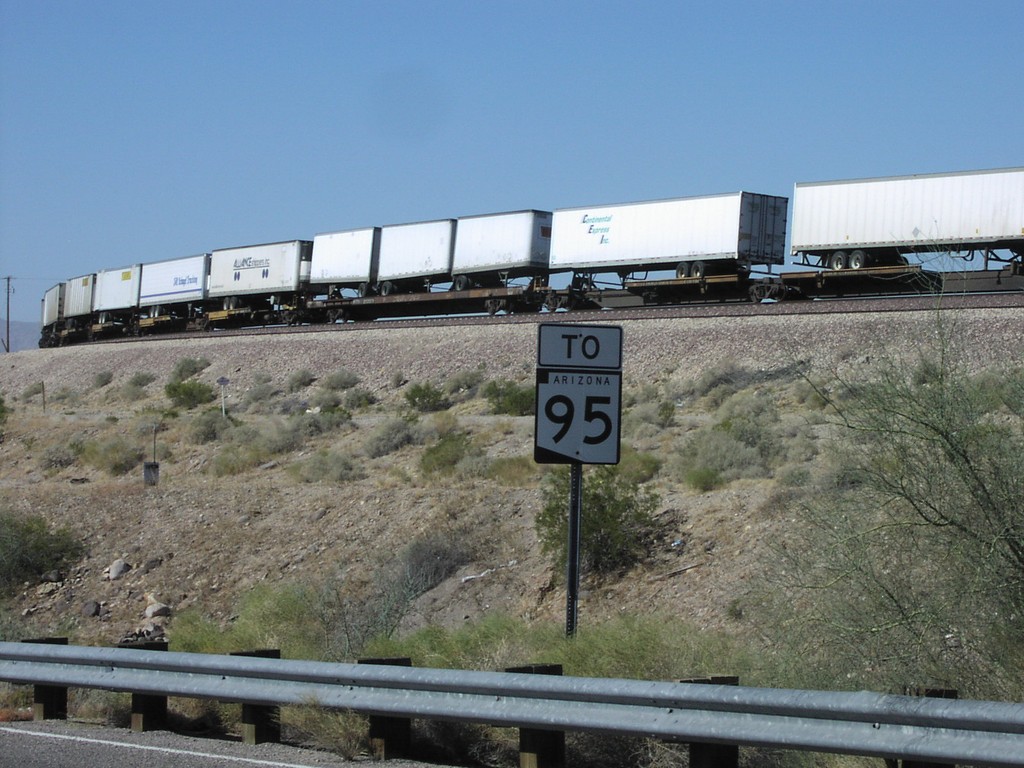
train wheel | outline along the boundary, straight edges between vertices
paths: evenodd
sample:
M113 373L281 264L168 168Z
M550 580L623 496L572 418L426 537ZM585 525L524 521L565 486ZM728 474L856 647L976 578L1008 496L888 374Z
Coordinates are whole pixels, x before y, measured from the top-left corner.
M842 270L846 268L848 263L846 251L836 251L829 256L828 263L829 268L836 271Z
M864 251L859 249L850 253L848 263L849 268L853 270L860 269L867 267L869 263L869 255Z
M690 264L687 262L682 262L677 265L676 270L676 278L685 278L690 276Z

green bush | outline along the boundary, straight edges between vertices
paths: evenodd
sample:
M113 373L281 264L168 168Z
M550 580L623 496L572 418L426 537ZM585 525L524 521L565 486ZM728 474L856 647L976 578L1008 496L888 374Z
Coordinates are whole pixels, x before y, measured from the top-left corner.
M442 391L430 382L412 384L405 392L405 397L409 405L418 412L433 412L445 410L450 406L450 402Z
M193 417L190 424L190 435L193 441L200 444L210 443L218 440L230 429L237 424L230 416L225 416L219 408L211 408L200 413Z
M473 396L483 379L483 372L479 369L475 370L461 371L455 374L446 382L445 389L450 395L468 398Z
M172 371L170 379L171 383L180 383L194 376L209 367L210 361L205 358L183 358L176 363Z
M364 448L368 456L376 458L386 455L398 450L404 446L416 442L416 434L411 424L406 420L395 417L385 421L376 428L367 438Z
M343 406L350 411L354 411L366 408L377 402L377 398L369 391L361 388L353 388L347 392L342 400Z
M10 410L6 405L2 394L0 394L0 425L2 425L6 420Z
M292 373L287 379L286 388L289 393L295 393L311 385L316 379L313 373L306 369L301 369Z
M524 456L500 457L490 462L485 473L487 478L495 481L501 485L511 487L522 487L533 484L537 476L537 466L532 459Z
M144 388L149 384L156 380L156 376L147 372L137 372L131 376L128 382L132 387Z
M506 414L516 416L532 415L535 411L535 388L531 386L521 386L512 381L504 380L495 380L487 383L482 390L482 394L489 403L493 412L497 414Z
M471 447L471 441L467 434L460 432L452 432L441 436L437 442L424 450L420 460L420 468L427 475L442 474L450 474L455 471L456 466L467 456Z
M651 489L637 484L623 475L613 466L603 465L585 472L583 486L583 509L581 531L581 562L587 568L600 573L610 573L627 569L641 560L653 535L654 523L653 513L658 503L658 495ZM570 473L567 467L549 474L543 488L543 508L537 515L535 526L544 552L555 555L558 567L564 569L567 557L569 481Z
M35 382L24 389L21 394L20 399L23 401L27 401L37 395L42 394L45 390L45 384L42 382Z
M113 379L113 372L109 371L102 371L95 374L93 378L93 389L100 389L111 383Z
M64 443L53 445L46 448L39 457L38 462L39 467L44 470L59 470L74 465L77 460L77 455L71 447Z
M144 455L143 450L119 435L87 442L81 447L81 460L89 465L113 475L121 475L126 474L142 462Z
M349 456L325 450L317 453L304 461L288 466L288 472L296 479L305 483L317 483L326 482L340 484L362 478L364 474Z
M360 380L358 376L352 372L345 369L340 369L323 378L320 383L323 388L330 390L343 390L350 389L358 384Z
M685 472L684 477L686 484L695 489L704 492L714 490L722 486L724 482L721 476L717 470L706 467L695 467Z
M83 548L68 529L62 528L51 531L43 518L34 514L26 517L0 510L0 588L6 590L27 580L37 578L47 571L63 568L81 555Z
M191 409L214 400L216 396L214 389L210 385L197 381L188 380L168 383L165 387L165 394L176 407Z

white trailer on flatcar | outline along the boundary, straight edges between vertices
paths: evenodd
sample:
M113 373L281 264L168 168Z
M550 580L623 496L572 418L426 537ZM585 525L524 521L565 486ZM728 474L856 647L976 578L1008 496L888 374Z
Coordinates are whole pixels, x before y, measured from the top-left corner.
M457 219L456 238L452 264L453 286L454 290L465 290L478 285L495 286L505 284L509 278L546 273L549 264L552 226L552 213L546 211L526 210L512 212L463 217Z
M377 281L381 234L381 227L372 227L316 234L313 241L310 275L310 283L315 286L324 286L324 292L330 294L345 288L354 288L360 296L367 296Z
M139 296L139 306L145 308L158 308L162 306L201 302L206 298L210 259L210 253L196 255L143 264Z
M456 219L441 220L386 226L381 228L378 274L380 294L388 295L400 290L421 289L435 282L446 282L451 279L452 261L456 238Z
M625 275L647 270L675 269L678 277L701 276L707 271L739 271L754 265L784 264L787 198L746 192L739 193L622 204L559 209L554 212L550 262L552 270L572 270L578 274L616 272Z
M980 251L986 260L997 257L994 251L1010 251L1018 261L1024 258L1024 167L993 170L795 184L791 252L797 261L838 269L903 263L905 254L926 252L971 255Z
M300 292L309 281L312 241L295 240L282 242L214 250L211 254L209 286L207 295L211 299L225 299L225 309L233 309L231 300L241 296L254 295L264 295L275 299L272 303L280 303L281 297Z

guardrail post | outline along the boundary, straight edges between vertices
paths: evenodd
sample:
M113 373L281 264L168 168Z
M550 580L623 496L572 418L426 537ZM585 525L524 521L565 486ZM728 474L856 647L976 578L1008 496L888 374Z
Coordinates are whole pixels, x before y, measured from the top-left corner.
M689 768L738 768L739 758L739 745L700 743L689 743ZM679 681L684 683L726 685L739 685L739 676L711 676L700 678L694 678Z
M565 731L557 731L528 728L519 728L519 768L562 768L565 764ZM559 676L563 674L562 664L537 664L506 668L506 672L517 673L555 675Z
M131 731L136 732L143 732L160 729L165 725L167 720L168 700L167 696L148 694L131 693ZM143 641L141 642L129 642L118 644L117 648L154 651L168 651L168 641Z
M383 760L409 756L411 743L411 719L407 718L372 715L369 718L369 737L371 753L374 759ZM388 665L410 667L412 663L410 658L375 658L358 660L358 664Z
M44 685L33 685L33 717L34 721L51 720L67 720L68 687ZM32 639L21 641L27 643L68 645L68 637L49 637Z
M280 743L281 732L280 725L280 707L274 706L248 704L242 703L242 730L243 742L248 745L254 745L262 743ZM277 649L264 649L252 651L230 653L231 656L253 657L277 659L281 659L281 651Z
M954 689L935 688L915 686L906 686L903 691L904 695L922 697L926 697L950 699L958 699L958 691ZM948 768L948 764L929 761L906 760L901 761L902 768ZM888 764L900 763L900 761L887 761Z

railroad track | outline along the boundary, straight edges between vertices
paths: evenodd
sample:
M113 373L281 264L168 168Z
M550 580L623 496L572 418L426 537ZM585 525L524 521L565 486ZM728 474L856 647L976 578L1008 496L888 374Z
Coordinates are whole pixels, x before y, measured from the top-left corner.
M754 317L797 315L849 314L1019 308L1024 312L1024 292L1013 291L1001 293L905 295L903 296L840 298L753 304L748 302L717 302L656 306L642 306L613 309L588 309L569 312L545 312L498 315L437 316L326 324L312 324L289 326L262 326L216 329L205 332L186 332L137 337L126 337L98 340L97 344L115 344L151 340L177 340L203 338L225 338L281 334L336 333L371 330L385 331L391 328L440 328L489 325L532 324L555 322L621 322L651 319Z

